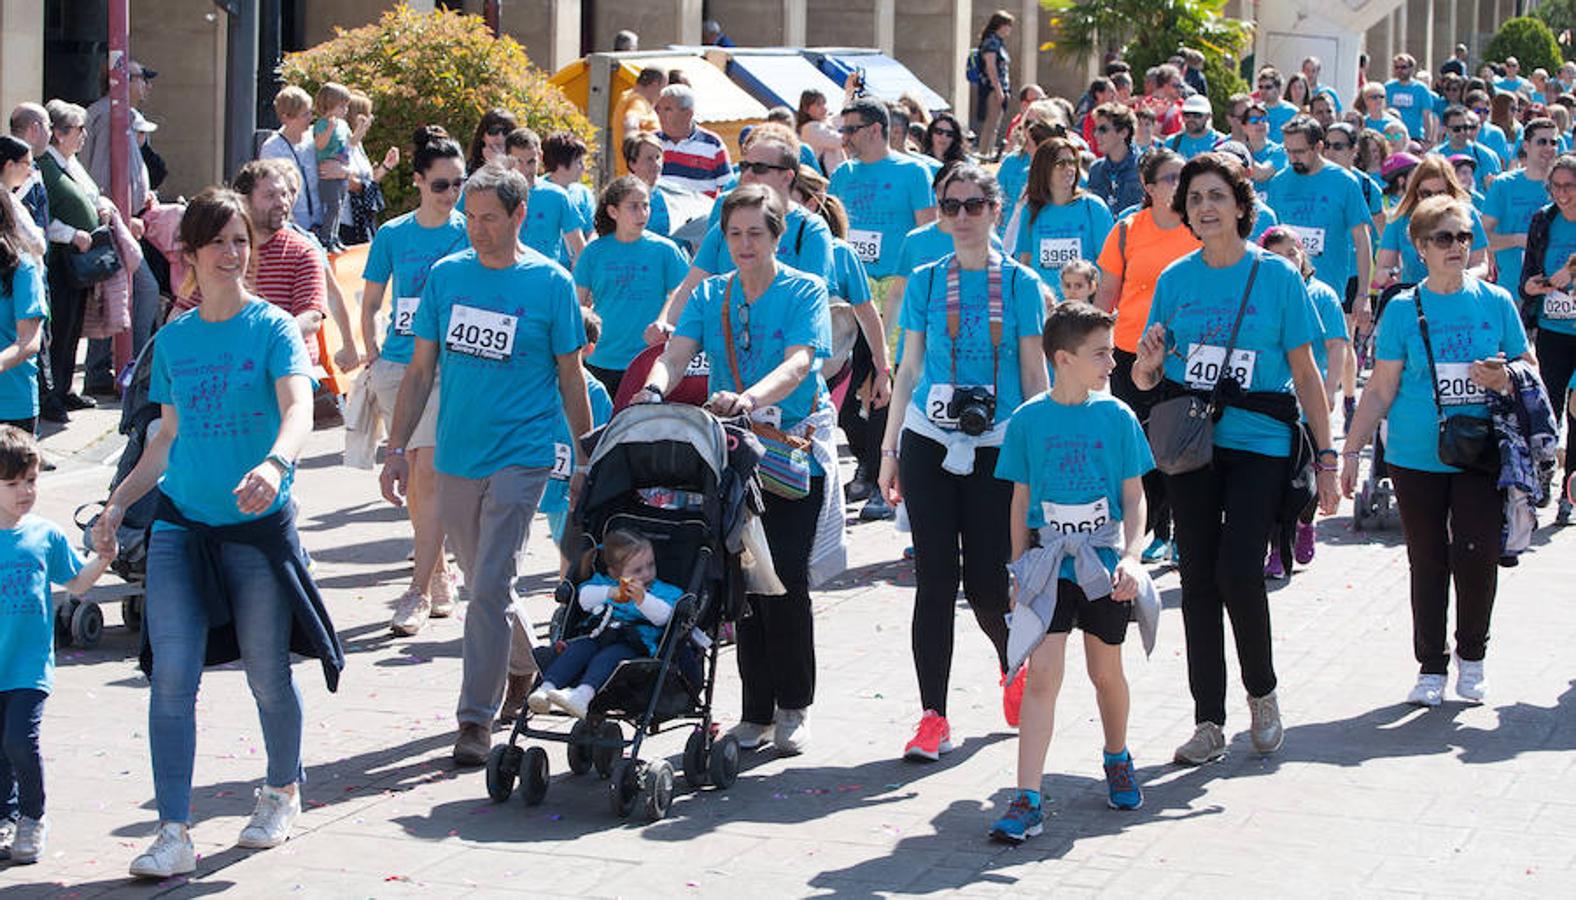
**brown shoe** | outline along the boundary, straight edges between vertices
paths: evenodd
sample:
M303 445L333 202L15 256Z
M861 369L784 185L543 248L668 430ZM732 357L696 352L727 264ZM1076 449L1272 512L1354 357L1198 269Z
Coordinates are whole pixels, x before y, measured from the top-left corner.
M520 714L527 697L530 693L535 675L514 675L508 675L506 694L498 718L499 723L505 725L511 725Z
M486 725L473 723L464 723L459 726L457 738L453 750L453 759L456 765L463 767L474 767L483 765L491 748L491 731Z

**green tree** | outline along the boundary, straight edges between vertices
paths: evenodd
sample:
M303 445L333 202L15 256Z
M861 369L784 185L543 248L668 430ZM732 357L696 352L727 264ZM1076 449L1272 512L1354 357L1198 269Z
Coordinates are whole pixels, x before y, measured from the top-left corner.
M1561 46L1565 59L1576 59L1576 0L1544 0L1532 11L1532 15L1542 20L1556 36L1557 43Z
M390 144L406 150L399 166L381 182L390 216L415 208L419 198L412 184L408 147L414 130L426 124L441 124L465 149L483 113L494 107L507 109L540 135L571 130L591 145L597 134L587 118L549 80L549 75L534 67L520 45L510 37L495 38L480 17L450 12L418 13L402 2L384 14L377 23L350 30L336 29L336 37L301 52L289 54L281 65L282 80L311 92L330 79L366 93L373 101L375 120L364 141L369 156L376 161Z
M1084 61L1108 49L1117 50L1134 69L1136 82L1148 67L1164 62L1185 45L1200 50L1206 58L1205 73L1217 122L1223 122L1229 96L1251 90L1236 69L1251 34L1251 25L1224 15L1227 0L1040 0L1049 14L1048 23L1054 36L1041 49L1068 54Z
M1543 68L1552 73L1557 72L1564 58L1554 34L1543 20L1530 16L1524 16L1510 19L1503 23L1483 51L1484 59L1492 61L1502 61L1511 56L1515 56L1520 64L1522 72L1529 73L1536 68Z

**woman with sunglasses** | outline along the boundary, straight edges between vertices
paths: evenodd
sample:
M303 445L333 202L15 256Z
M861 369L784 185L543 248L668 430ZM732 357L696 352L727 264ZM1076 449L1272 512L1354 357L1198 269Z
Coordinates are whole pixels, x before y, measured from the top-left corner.
M387 221L374 236L363 275L365 283L359 321L369 369L369 383L385 432L391 431L397 395L414 348L413 323L432 264L469 246L464 215L455 209L465 178L462 151L440 126L424 126L413 137L412 178L420 197L418 209ZM433 456L436 443L438 392L434 389L405 452L412 472L407 498L414 539L413 580L396 602L390 628L397 635L412 636L420 632L430 617L448 617L454 610L455 579L443 557L444 531L439 517ZM388 299L388 313L381 343L376 318Z
M1469 202L1470 196L1457 180L1450 162L1438 154L1428 154L1414 169L1399 203L1391 213L1380 240L1373 289L1379 293L1394 284L1411 285L1423 280L1427 273L1422 259L1408 236L1412 214L1420 203L1436 196L1447 196ZM1479 278L1486 277L1487 237L1482 221L1476 210L1472 210L1471 218L1474 235L1467 266Z
M1241 167L1219 154L1203 154L1184 166L1171 204L1203 246L1166 269L1158 280L1132 378L1138 390L1159 390L1159 397L1208 396L1225 407L1213 429L1213 458L1199 469L1164 476L1176 523L1190 689L1194 700L1195 733L1175 751L1176 762L1199 766L1226 753L1226 653L1222 613L1230 614L1251 718L1250 739L1256 752L1273 754L1283 742L1263 567L1270 533L1292 475L1290 458L1301 409L1313 438L1319 505L1326 516L1336 511L1336 451L1332 449L1328 401L1311 346L1323 333L1300 273L1284 259L1245 242L1254 221L1254 192Z
M1068 138L1052 138L1037 146L1025 191L1026 207L1020 218L1020 225L1015 244L1018 262L1032 267L1057 298L1061 297L1060 270L1064 264L1077 260L1093 260L1115 223L1104 201L1079 186L1081 172L1079 148Z
M1576 157L1562 156L1555 161L1547 181L1548 193L1554 200L1533 216L1527 235L1527 247L1519 293L1526 309L1536 312L1536 354L1557 417L1563 409L1567 422L1576 421L1576 410L1565 406L1566 392L1559 387L1568 384L1576 372L1576 300L1572 297L1576 258ZM1560 485L1568 484L1576 467L1576 454L1571 448L1576 429L1568 428L1564 470ZM1572 498L1562 490L1555 524L1568 526L1572 519Z
M879 485L890 504L905 502L914 544L917 587L912 622L912 650L923 712L914 737L903 750L906 758L933 760L953 748L947 719L955 602L959 586L993 647L1005 686L1008 592L1006 564L1011 554L1009 508L1014 487L994 474L1006 423L1014 408L1047 388L1047 369L1040 337L1044 319L1043 286L1033 270L991 249L991 225L1001 206L1000 186L984 169L966 163L944 180L939 205L956 251L914 271L907 280L901 310L904 347L890 407L903 413L889 416L883 441ZM1016 728L1024 681L1019 677L1003 690L1006 724Z
M704 280L686 306L677 327L634 402L660 402L699 351L711 358L708 407L719 416L744 416L776 426L789 435L810 438L813 453L808 492L796 499L767 491L762 519L775 570L787 592L779 596L747 595L748 611L737 620L737 646L743 704L740 722L731 732L744 749L770 742L782 754L800 754L809 743L808 711L814 700L816 669L810 588L844 571L846 555L835 441L835 417L818 362L831 354L831 328L826 281L782 265L776 257L777 244L788 234L784 201L776 191L762 184L744 184L721 201L720 225L737 270Z
M925 136L922 148L923 152L943 165L950 163L966 161L969 156L967 136L957 118L950 113L943 112L936 115L926 127Z
M1172 199L1184 162L1178 154L1164 149L1148 152L1139 163L1144 192L1143 208L1120 221L1107 237L1097 261L1102 273L1095 305L1118 316L1114 334L1116 367L1111 376L1111 392L1130 406L1141 420L1146 422L1153 400L1133 384L1132 371L1159 274L1169 265L1201 246L1172 205ZM1147 513L1146 532L1154 536L1141 557L1144 562L1153 563L1176 559L1164 479L1157 470L1144 477Z
M1414 652L1421 671L1406 701L1429 708L1442 704L1450 660L1446 624L1451 583L1456 595L1456 695L1480 703L1485 695L1484 660L1496 590L1503 507L1495 471L1467 471L1444 464L1439 457L1440 414L1488 418L1487 391L1506 393L1511 387L1506 363L1515 358L1533 362L1517 306L1505 289L1478 279L1467 270L1473 236L1470 205L1457 197L1437 196L1421 202L1412 213L1408 235L1427 268L1426 279L1390 300L1378 325L1374 366L1343 449L1342 490L1350 498L1357 483L1360 454L1383 418L1388 424L1384 453L1399 507L1409 560Z
M466 162L468 171L475 172L488 163L506 156L505 138L520 125L517 118L510 111L499 108L493 108L483 115L476 128L471 142Z

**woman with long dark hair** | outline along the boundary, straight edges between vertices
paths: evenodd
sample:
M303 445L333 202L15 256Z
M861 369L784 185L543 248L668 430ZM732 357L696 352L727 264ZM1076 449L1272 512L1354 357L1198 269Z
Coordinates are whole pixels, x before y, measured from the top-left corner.
M520 125L517 117L510 111L494 107L484 114L477 126L470 144L466 164L466 171L475 172L488 163L506 157L505 138Z
M922 151L944 165L950 163L967 161L969 154L967 135L958 119L951 112L941 112L934 117L926 127Z
M1115 222L1104 201L1080 187L1081 165L1078 147L1067 137L1054 137L1040 144L1034 154L1025 191L1026 207L1020 218L1020 227L1015 244L1017 260L1031 266L1057 297L1061 295L1060 271L1063 265L1078 260L1094 260Z
M983 160L994 161L998 159L997 133L1011 96L1010 73L1010 57L1004 44L1011 36L1015 20L1006 10L997 10L990 18L981 33L977 48L980 76L977 109L981 111L978 132L978 152Z
M812 89L802 91L795 117L795 130L800 140L812 150L824 172L831 173L847 159L847 154L843 146L841 134L830 118L827 97L822 91Z

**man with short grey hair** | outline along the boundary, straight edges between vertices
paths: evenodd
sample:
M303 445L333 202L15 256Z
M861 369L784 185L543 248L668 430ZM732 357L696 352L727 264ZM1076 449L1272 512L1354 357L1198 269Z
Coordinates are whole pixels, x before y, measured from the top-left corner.
M731 162L726 146L718 135L695 124L695 92L687 84L669 84L659 95L655 109L661 128L657 135L663 146L664 156L660 180L678 189L714 197L731 183L733 176Z
M470 590L462 650L463 667L453 759L460 766L480 766L491 751L491 725L499 711L509 670L513 586L530 525L549 478L569 479L571 507L583 481L584 455L577 439L567 447L555 444L556 423L564 416L576 438L591 430L591 415L579 350L585 343L584 325L573 282L561 266L517 241L531 188L522 173L490 164L471 177L466 186L466 226L471 248L442 259L430 269L412 325L416 345L399 389L381 482L385 498L401 505L410 472L403 453L429 398L439 366L442 371L435 457L439 513Z

